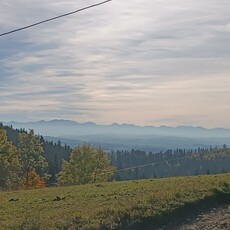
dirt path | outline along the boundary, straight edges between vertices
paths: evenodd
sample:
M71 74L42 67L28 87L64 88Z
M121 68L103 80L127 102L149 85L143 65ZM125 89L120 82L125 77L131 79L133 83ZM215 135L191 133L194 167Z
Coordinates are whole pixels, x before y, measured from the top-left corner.
M190 206L185 209L180 210L180 212L174 215L170 216L168 220L164 222L158 223L154 220L144 224L137 226L133 228L129 228L129 230L230 230L230 205L229 201L223 205L224 202L207 202L203 201L196 206Z
M185 230L218 230L227 229L230 224L230 205L226 205L221 207L216 208L212 208L212 209L206 212L199 214L196 218L192 220L188 218L187 221L188 223L178 227L172 229Z

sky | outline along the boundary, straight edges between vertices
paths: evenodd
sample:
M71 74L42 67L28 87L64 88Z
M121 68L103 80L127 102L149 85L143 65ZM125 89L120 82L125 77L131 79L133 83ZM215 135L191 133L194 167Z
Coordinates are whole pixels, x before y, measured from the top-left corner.
M95 8L90 9L80 13L0 38L0 121L32 121L58 119L74 120L80 122L92 121L99 124L122 123L131 123L141 125L152 125L156 126L165 125L173 126L184 125L201 126L210 128L217 127L230 128L230 12L230 0L125 0L113 0L113 1ZM4 32L100 2L99 0L10 0L0 2L0 34Z

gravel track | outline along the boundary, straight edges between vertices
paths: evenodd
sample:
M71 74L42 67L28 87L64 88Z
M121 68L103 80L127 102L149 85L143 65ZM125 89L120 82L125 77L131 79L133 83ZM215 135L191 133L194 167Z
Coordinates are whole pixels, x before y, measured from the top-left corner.
M187 219L190 223L182 225L183 226L178 227L178 230L218 230L227 229L230 224L230 205L226 205L221 207L215 208L213 208L207 212L199 214L196 218L197 219L193 220Z

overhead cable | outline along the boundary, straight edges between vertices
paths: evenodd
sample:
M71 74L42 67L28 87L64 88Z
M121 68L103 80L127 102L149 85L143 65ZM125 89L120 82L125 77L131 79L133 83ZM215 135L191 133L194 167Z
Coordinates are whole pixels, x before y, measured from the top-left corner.
M125 171L132 170L145 167L157 165L157 164L166 163L182 159L186 159L188 157L178 157L180 158L175 158L167 160L156 162L151 163L143 165L134 166L134 167L125 168L117 170L116 169L116 173Z
M95 4L79 9L78 10L67 13L51 18L41 21L40 21L36 23L25 26L14 30L10 31L0 34L0 37L3 36L23 30L39 25L45 23L58 19L64 17L74 14L78 13L78 12L86 10L106 3L111 1L113 0L108 0Z

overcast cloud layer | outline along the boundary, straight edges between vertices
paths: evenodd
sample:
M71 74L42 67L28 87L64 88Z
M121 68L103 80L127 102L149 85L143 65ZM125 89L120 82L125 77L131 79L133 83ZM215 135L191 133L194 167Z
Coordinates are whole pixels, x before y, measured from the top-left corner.
M69 119L82 122L90 120L102 124L106 124L114 122L123 123L133 123L143 125L199 125L207 127L230 127L230 12L230 0L125 0L115 0L105 5L4 37L0 37L0 120L34 121L45 119ZM10 0L0 2L0 33L80 8L100 1L86 0Z

